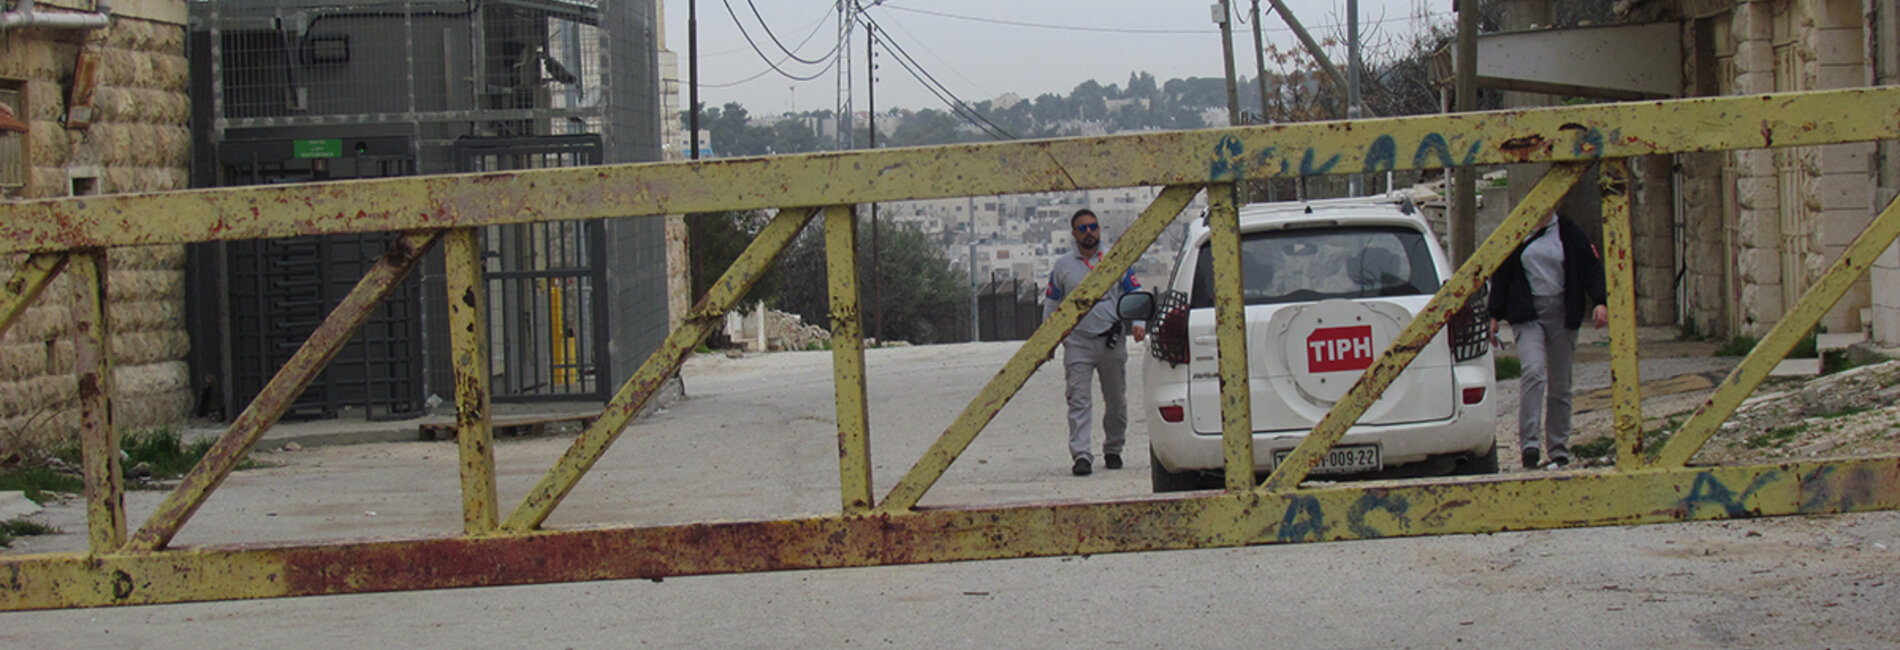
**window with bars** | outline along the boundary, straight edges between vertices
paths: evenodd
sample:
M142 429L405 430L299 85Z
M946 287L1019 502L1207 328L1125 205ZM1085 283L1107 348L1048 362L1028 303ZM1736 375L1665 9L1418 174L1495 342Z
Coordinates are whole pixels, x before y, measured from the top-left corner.
M0 189L18 189L25 185L27 180L26 131L26 119L23 92L18 82L0 81L0 106L4 106L4 111L0 111Z

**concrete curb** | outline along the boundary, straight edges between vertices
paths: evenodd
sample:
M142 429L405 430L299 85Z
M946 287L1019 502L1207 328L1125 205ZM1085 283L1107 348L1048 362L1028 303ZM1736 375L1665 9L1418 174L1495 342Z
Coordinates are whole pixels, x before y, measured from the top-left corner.
M454 424L453 411L446 414L423 416L405 420L371 421L359 415L327 420L280 422L270 428L256 446L257 451L279 450L293 444L302 447L405 442L444 442L425 439L419 430L426 424ZM535 417L568 418L587 413L597 413L603 404L595 402L549 402L493 405L496 420ZM675 378L668 381L633 421L641 420L656 409L669 407L681 399L683 392L681 380ZM223 423L192 422L182 428L181 437L187 444L204 439L217 439L228 431Z
M41 506L27 498L23 491L6 491L0 493L0 522L37 514L42 511Z

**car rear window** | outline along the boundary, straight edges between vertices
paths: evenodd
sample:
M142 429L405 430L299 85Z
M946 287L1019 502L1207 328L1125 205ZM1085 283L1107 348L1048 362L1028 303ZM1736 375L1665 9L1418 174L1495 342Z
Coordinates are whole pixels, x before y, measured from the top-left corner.
M1329 227L1275 230L1243 234L1241 242L1242 285L1246 305L1315 301L1325 299L1434 294L1440 285L1423 232L1398 226L1366 227L1333 226ZM1210 247L1204 242L1198 255L1190 301L1191 307L1209 307L1214 305Z

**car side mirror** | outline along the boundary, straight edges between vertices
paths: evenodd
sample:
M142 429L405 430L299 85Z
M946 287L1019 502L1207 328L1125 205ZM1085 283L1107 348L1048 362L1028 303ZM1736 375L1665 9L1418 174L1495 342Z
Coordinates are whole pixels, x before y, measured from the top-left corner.
M1152 293L1143 291L1124 294L1119 299L1117 305L1119 317L1124 320L1148 320L1152 318L1155 308L1154 297Z

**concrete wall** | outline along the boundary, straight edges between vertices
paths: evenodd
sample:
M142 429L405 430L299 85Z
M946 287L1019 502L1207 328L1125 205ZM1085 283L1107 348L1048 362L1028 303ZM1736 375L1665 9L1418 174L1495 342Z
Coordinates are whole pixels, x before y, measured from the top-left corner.
M30 171L26 186L5 190L6 200L181 189L186 187L190 147L183 0L119 2L111 26L91 32L32 28L9 30L0 40L0 80L25 89L22 116L30 127L26 150ZM175 424L187 415L192 398L184 356L189 346L183 323L183 249L177 245L113 250L110 255L109 304L115 362L114 420L125 432ZM62 278L0 340L0 456L25 444L57 444L77 432L70 311L73 285ZM67 128L62 122L75 63L82 48L100 56L93 103L98 112L89 128ZM91 11L91 2L60 1L39 3L41 11L59 11L61 7ZM19 267L20 259L9 259L5 273Z

